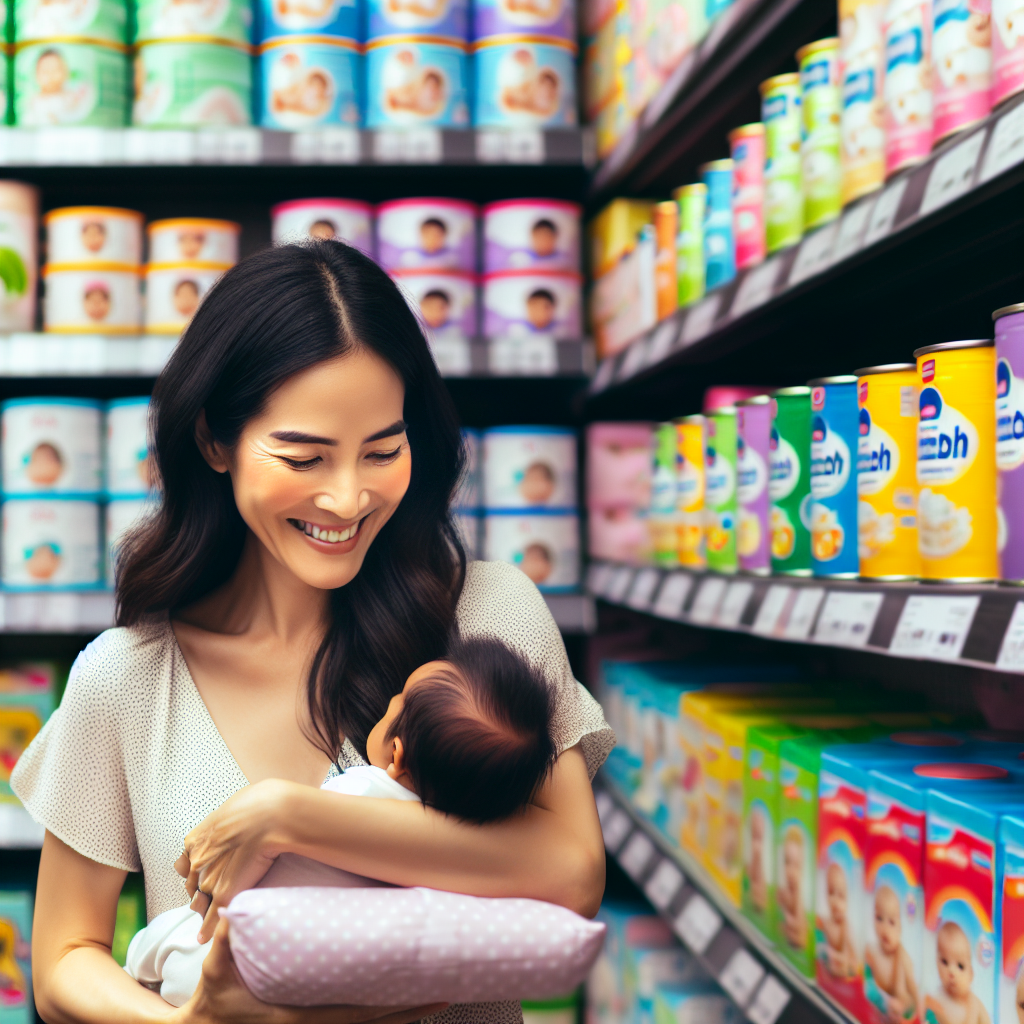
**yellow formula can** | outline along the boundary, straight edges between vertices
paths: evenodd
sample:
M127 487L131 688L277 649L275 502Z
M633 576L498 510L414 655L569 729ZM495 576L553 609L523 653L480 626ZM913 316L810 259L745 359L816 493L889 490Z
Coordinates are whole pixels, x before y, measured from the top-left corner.
M990 580L998 577L995 432L995 349L992 340L969 340L924 347L915 351L920 388L917 439L918 527L923 579L970 582Z
M675 420L676 434L676 453L678 560L681 565L696 568L704 568L706 563L704 528L705 467L704 446L705 431L704 416L697 414Z
M859 419L858 456L858 537L860 576L868 578L894 580L914 579L920 575L920 556L918 548L916 456L919 388L916 364L900 362L857 370Z

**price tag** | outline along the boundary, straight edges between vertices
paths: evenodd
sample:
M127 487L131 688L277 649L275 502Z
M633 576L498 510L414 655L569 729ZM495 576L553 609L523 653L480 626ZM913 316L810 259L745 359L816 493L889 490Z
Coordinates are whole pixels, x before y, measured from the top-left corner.
M818 230L804 238L789 277L789 286L794 286L828 268L832 261L832 252L839 229L839 222L837 221Z
M665 911L674 899L684 884L685 880L683 873L671 860L663 859L644 886L644 893L655 908L660 911Z
M964 596L909 596L904 607L889 649L892 654L948 661L954 661L959 657L980 601L980 595Z
M706 625L712 622L724 597L727 585L727 581L723 577L711 576L704 579L697 593L692 607L690 611L690 617L693 622Z
M772 584L768 589L759 608L752 628L753 632L760 635L769 636L774 633L789 599L793 593L794 587L777 584Z
M634 881L638 881L646 869L655 853L655 848L651 841L643 832L638 830L631 837L618 857L619 863L627 873Z
M856 591L837 591L828 593L814 632L814 639L820 643L848 647L864 647L867 643L883 601L883 593L863 593Z
M690 309L682 328L682 342L684 346L694 343L710 333L718 314L721 301L721 294L714 294L704 298Z
M360 163L361 155L360 133L356 128L335 127L309 131L299 131L291 134L289 149L291 161L297 164L316 164L347 165Z
M1019 104L1000 118L991 134L985 156L980 178L980 182L987 182L1011 167L1024 161L1024 104Z
M259 128L217 128L216 133L219 137L219 159L221 163L233 165L251 165L258 164L262 157L262 137Z
M746 1011L746 1015L753 1024L774 1024L790 1001L792 993L773 975L767 975L757 992L753 1001Z
M843 215L832 254L832 263L834 264L851 256L861 248L863 238L874 207L875 199L871 198L862 201L857 204L847 208Z
M104 134L102 129L86 127L62 127L51 129L47 128L38 130L35 136L36 149L35 162L40 165L58 165L93 166L103 164L105 155Z
M673 619L681 617L684 604L693 584L694 577L687 573L681 572L673 572L666 575L651 610L654 615L665 618Z
M522 337L502 337L491 339L488 343L488 365L491 373L496 376L555 376L558 369L557 346L553 337L546 335L535 335Z
M595 804L599 815L599 819L603 827L607 819L614 810L615 804L613 799L610 794L603 790L599 790L595 795Z
M935 161L931 169L919 212L923 216L950 202L969 190L973 181L975 169L986 135L985 131L977 131L967 139L947 151Z
M740 1007L745 1006L764 977L765 970L758 960L754 958L746 948L740 947L732 955L719 976L719 981L723 988Z
M603 360L600 364L590 386L590 391L593 395L604 390L611 384L614 374L617 361L615 357L610 357Z
M628 347L620 364L616 379L619 383L625 381L636 375L646 365L648 344L648 338L642 337L633 341Z
M636 575L625 601L628 606L639 611L645 611L649 609L655 591L660 581L661 576L658 570L653 568L647 568L639 571Z
M679 321L673 316L661 322L654 331L648 344L645 365L649 367L661 362L669 353L679 333Z
M740 284L730 311L731 317L736 318L766 303L772 296L779 271L781 267L781 259L771 258L760 265L749 270Z
M807 640L819 607L825 595L824 588L807 587L799 588L797 596L783 631L783 638L793 640Z
M1002 642L996 664L997 668L1009 671L1024 671L1024 602L1019 601L1016 604Z
M909 178L904 176L891 183L878 197L873 206L864 238L864 248L874 244L889 234L892 229L904 194L908 185Z
M604 596L608 601L615 603L622 603L633 579L635 569L621 566L616 568L605 589Z
M693 952L699 955L704 953L722 926L722 917L701 894L695 893L687 903L675 922L675 928L679 936Z
M428 332L429 346L441 376L455 377L468 376L471 370L471 351L468 339L460 337L445 337L441 338L431 337Z
M591 564L588 569L586 590L591 594L598 597L603 595L616 566L609 563L600 562Z
M477 130L475 140L477 161L486 164L504 163L524 165L529 164L542 164L545 159L544 135L540 129L519 129Z
M734 628L738 627L754 589L752 581L737 581L729 584L715 617L716 624L725 628Z
M605 847L613 854L619 849L632 829L632 822L628 814L620 808L616 808L608 818L607 822L602 824Z
M418 128L416 129L381 129L376 131L373 138L373 157L376 162L398 164L436 164L441 162L443 154L443 139L441 131L435 128Z

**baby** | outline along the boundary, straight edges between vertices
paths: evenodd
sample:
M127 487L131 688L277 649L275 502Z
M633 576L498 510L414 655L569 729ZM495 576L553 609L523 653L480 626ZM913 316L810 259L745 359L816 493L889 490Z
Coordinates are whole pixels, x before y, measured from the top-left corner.
M874 903L874 927L877 944L869 944L865 951L867 974L865 988L870 990L872 981L881 994L881 999L870 999L881 1009L884 1004L884 1016L894 1024L913 1019L917 1012L918 994L912 957L901 943L902 923L900 901L895 891L888 885L882 885L877 890Z
M829 911L828 917L818 916L818 926L826 939L825 954L825 967L833 977L850 978L858 974L858 960L848 912L848 887L846 873L840 865L834 862L829 864L826 873L827 902Z
M747 869L750 901L756 910L762 913L767 909L767 881L764 869L764 844L766 828L763 811L754 808L750 816L750 858Z
M780 882L776 891L777 902L782 912L782 929L786 940L794 949L802 949L806 947L807 939L807 924L803 901L801 881L804 865L804 838L796 827L789 827L783 841L782 854L782 867Z
M991 1024L990 1016L981 1001L971 988L974 976L970 942L961 927L952 921L947 921L940 926L937 935L937 963L941 992L925 996L925 1019L931 1024Z
M495 638L454 638L443 660L429 662L415 670L366 738L367 765L350 768L320 787L335 793L419 802L472 823L483 823L503 819L525 809L550 772L557 753L550 737L552 707L549 689L542 673ZM134 937L128 950L126 971L174 1005L182 1006L194 993L210 943L200 946L196 938L201 918L187 906L159 915ZM325 886L358 888L388 885L295 855L283 853L275 862L258 887Z

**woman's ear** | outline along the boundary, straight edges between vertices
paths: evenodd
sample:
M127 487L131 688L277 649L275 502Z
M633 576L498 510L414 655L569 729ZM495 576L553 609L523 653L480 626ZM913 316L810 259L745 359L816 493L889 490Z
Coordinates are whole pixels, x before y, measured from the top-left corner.
M219 473L226 473L229 467L222 448L218 442L214 439L209 427L204 409L200 411L195 424L194 435L196 443L204 459L213 470Z

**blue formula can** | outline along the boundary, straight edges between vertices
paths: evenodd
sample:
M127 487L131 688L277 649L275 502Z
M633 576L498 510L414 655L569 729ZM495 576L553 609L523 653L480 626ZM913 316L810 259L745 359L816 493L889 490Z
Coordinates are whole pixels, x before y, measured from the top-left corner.
M358 43L328 36L292 36L265 42L259 46L259 123L265 128L293 130L329 125L359 126L360 120L360 58Z
M469 125L468 90L468 59L465 44L435 37L393 36L369 42L366 47L366 70L367 92L365 125L370 128L431 126L446 127L464 127Z
M857 454L859 442L859 414L857 398L857 376L843 375L810 380L812 413L810 462L812 571L814 576L838 578L853 578L859 575Z
M473 38L479 40L498 35L521 34L537 34L573 42L576 37L575 9L574 0L476 0L473 11Z
M735 277L736 271L732 205L733 163L732 159L721 159L703 165L700 170L702 180L707 188L707 202L704 224L704 242L706 285L707 291L727 283Z
M357 0L257 0L256 21L256 39L260 43L286 36L327 36L358 41L360 30Z
M366 40L370 41L397 35L428 35L463 42L469 38L469 0L367 0L367 27Z
M575 45L569 41L543 37L542 36L494 36L474 43L476 80L475 125L479 127L553 127L574 126L577 122L575 86Z

